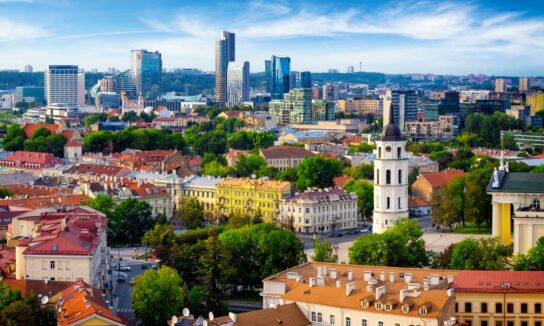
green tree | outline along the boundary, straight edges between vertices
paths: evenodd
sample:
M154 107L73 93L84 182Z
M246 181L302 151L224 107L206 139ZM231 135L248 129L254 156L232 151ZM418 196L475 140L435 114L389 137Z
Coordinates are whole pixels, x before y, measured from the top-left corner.
M224 177L228 176L229 172L230 171L228 167L216 161L213 161L206 163L203 165L202 172L203 175L213 176Z
M86 205L105 214L108 218L112 217L114 211L116 207L116 203L114 201L112 196L100 193L95 196L95 197L88 200L85 204Z
M456 244L451 255L451 261L450 265L452 269L457 270L504 270L508 262L508 258L511 254L510 249L506 246L501 244L498 240L498 238L484 238L476 240L471 238L467 238Z
M341 166L340 161L333 159L326 159L319 155L311 157L305 157L300 163L297 169L297 180L295 184L296 188L300 191L302 191L309 187L317 187L321 188L334 186L333 178L341 175Z
M533 168L530 172L533 173L544 173L544 164L537 166Z
M181 209L179 212L178 217L184 222L185 226L189 229L196 229L204 226L204 216L203 207L198 198L194 197L188 197L183 200Z
M110 153L113 148L113 134L109 131L98 131L96 132L92 132L85 136L83 143L83 148L85 152L100 153Z
M524 255L517 255L514 260L514 264L513 266L515 270L523 270L544 271L544 237L540 237L537 241L535 245Z
M297 178L297 169L295 168L288 167L281 171L280 170L276 176L277 180L288 181L292 183L296 182Z
M366 181L360 180L350 180L344 184L343 189L349 192L353 192L357 194L358 201L357 202L358 206L358 210L361 215L366 218L366 216L371 216L373 210L374 204L373 200L374 200L373 188L372 184Z
M175 243L176 237L172 228L172 226L168 225L160 224L156 224L153 229L146 232L142 240L142 244L145 246L149 246L154 249L156 254L159 259L161 259L162 263L170 266L174 263L173 259L174 257Z
M41 137L45 138L51 135L51 134L50 130L44 127L40 127L33 132L31 139L34 140L35 140Z
M206 306L202 303L205 301L205 297L203 287L199 285L195 285L188 291L187 298L187 304L188 308L192 314L196 316L205 315L207 311L206 310Z
M238 177L249 177L253 175L257 177L261 177L265 176L270 177L274 177L278 170L267 166L266 162L262 156L250 154L249 156L241 155L239 156L234 166L233 170L234 174Z
M451 152L447 150L441 150L443 151L438 151L430 153L429 158L438 162L439 168L441 170L446 168L453 160L453 156Z
M7 127L6 134L3 139L3 148L7 151L19 151L23 149L25 136L23 129L19 124L12 124Z
M356 179L364 179L373 180L374 178L374 165L372 164L364 163L357 167L350 167L344 168L343 173Z
M431 200L432 212L433 212L432 219L433 224L447 226L453 231L453 224L463 221L464 224L465 195L464 190L465 185L464 178L456 178L448 183L441 192L439 192L433 196Z
M110 219L108 219L108 242L115 244L132 244L141 243L142 238L147 231L154 227L156 221L152 216L151 206L146 202L132 198L121 201L115 208Z
M132 297L132 306L137 317L147 326L164 325L165 321L171 319L171 316L179 314L185 303L185 293L182 287L182 279L174 269L164 266L156 271L151 269L146 271L143 275L137 276Z
M320 262L330 262L334 263L338 262L338 258L337 249L327 240L319 241L316 236L314 239L314 255L311 257L313 261Z
M225 248L219 239L216 231L212 231L209 238L204 243L205 250L204 255L200 258L201 266L201 280L202 288L205 299L207 309L219 315L227 314L227 279L230 269L226 259L227 254Z
M0 187L0 198L12 197L13 195L13 194L10 190L5 187Z
M22 299L20 291L16 290L12 290L9 286L3 283L0 283L0 311L4 310L7 306L16 301L20 301Z
M2 310L0 314L1 320L2 325L9 326L36 325L36 317L32 308L31 305L24 301L15 301L10 304Z

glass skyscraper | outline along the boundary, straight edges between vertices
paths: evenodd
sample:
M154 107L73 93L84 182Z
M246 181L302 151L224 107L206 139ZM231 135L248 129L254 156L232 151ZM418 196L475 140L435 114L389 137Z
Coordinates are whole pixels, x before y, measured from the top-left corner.
M234 106L238 106L244 102L249 101L249 62L229 62L228 66L227 77L227 106L231 107Z
M312 87L311 82L311 72L307 71L302 72L294 71L291 74L290 89L297 88L310 88Z
M290 89L290 81L291 77L290 66L290 57L285 57L273 56L269 62L265 61L265 68L269 67L268 72L269 76L268 79L269 81L268 90L271 96L271 99L282 99L285 93L288 93Z
M78 93L79 89L78 84L78 76L79 70L77 65L49 65L45 72L45 99L48 105L55 103L71 106L78 106Z
M133 80L137 95L141 95L146 99L157 99L161 94L162 55L158 51L152 52L145 50L131 50L131 71Z
M229 62L235 61L235 34L227 31L223 31L220 39L217 40L215 46L215 64L216 68L215 73L215 102L220 105L224 105L227 99L227 71Z

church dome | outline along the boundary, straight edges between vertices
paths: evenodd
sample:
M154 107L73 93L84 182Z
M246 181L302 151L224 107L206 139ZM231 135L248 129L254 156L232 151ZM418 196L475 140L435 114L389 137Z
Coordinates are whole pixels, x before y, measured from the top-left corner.
M393 141L402 140L401 133L400 129L395 125L393 124L387 124L383 129L381 135L381 140L389 141Z

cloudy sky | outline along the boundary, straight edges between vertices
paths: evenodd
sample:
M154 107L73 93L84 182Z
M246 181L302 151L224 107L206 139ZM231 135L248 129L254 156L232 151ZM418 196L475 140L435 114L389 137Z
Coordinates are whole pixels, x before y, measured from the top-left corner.
M49 64L77 64L84 69L113 67L124 69L129 67L129 50L142 48L160 51L163 55L163 67L192 67L208 70L214 69L214 41L223 29L236 33L236 59L250 61L252 72L264 71L264 60L274 54L292 56L292 70L325 71L332 67L344 72L350 64L358 70L360 61L364 71L376 71L389 73L422 73L455 74L482 73L500 75L544 75L544 2L540 0L423 1L379 0L312 1L252 0L248 1L167 0L0 0L0 69L23 69L25 64L31 64L39 71Z

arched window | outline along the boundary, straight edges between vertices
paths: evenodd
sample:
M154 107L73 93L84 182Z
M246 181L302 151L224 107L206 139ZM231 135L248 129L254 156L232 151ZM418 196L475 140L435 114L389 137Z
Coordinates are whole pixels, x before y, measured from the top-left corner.
M382 151L381 147L378 147L378 157L380 160L381 156L381 149Z
M398 197L398 209L401 209L401 197Z
M400 168L398 171L398 183L400 184L404 183L402 181L402 171Z
M536 198L532 200L531 207L534 209L539 210L540 208L540 200Z
M387 197L386 200L386 208L389 209L390 209L390 197Z
M376 184L378 184L379 186L380 182L380 169L377 169L376 176Z
M386 183L387 185L391 184L391 170L387 169L389 170L386 170Z
M397 150L397 156L399 160L401 157L401 147L398 147Z

